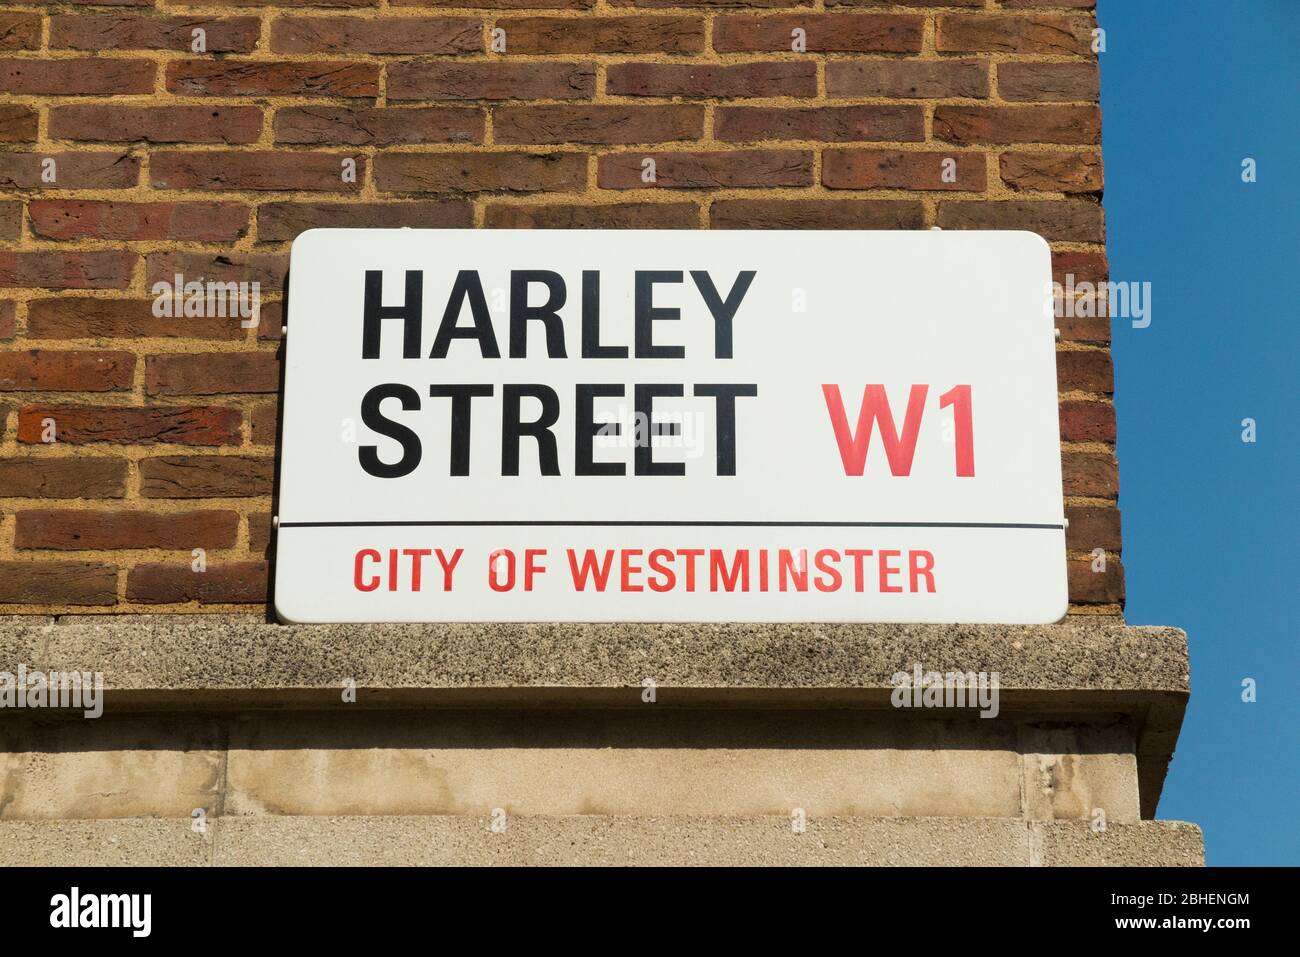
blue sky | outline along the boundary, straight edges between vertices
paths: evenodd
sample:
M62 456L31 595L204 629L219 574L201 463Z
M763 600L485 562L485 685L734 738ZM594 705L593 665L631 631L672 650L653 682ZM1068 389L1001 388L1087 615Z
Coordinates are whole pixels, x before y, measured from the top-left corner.
M1112 280L1152 282L1152 325L1136 330L1126 318L1113 321L1128 622L1179 626L1189 632L1192 698L1157 817L1194 821L1204 829L1209 864L1300 864L1300 504L1297 500L1300 432L1297 380L1300 349L1300 2L1293 0L1099 0L1099 17L1107 39L1101 59L1105 195ZM1257 681L1257 702L1249 705L1241 699L1243 678ZM1257 442L1242 442L1242 419L1257 421ZM1243 159L1257 161L1257 183L1242 182Z

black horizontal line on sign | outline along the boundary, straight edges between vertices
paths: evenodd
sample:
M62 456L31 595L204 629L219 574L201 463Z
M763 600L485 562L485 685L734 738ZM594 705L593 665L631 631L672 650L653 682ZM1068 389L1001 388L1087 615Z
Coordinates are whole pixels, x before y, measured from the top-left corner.
M747 527L926 528L1039 529L1063 530L1063 524L977 522L901 522L867 521L863 522L791 521L691 521L653 520L649 521L557 520L450 520L416 521L365 521L279 522L278 528L375 527L465 527L488 526L543 527Z

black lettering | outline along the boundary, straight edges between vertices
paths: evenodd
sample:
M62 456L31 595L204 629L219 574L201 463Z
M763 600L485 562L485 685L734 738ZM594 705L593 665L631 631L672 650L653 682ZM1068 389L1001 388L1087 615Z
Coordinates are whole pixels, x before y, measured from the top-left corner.
M460 270L457 275L429 358L446 358L451 339L475 339L479 341L481 354L484 358L500 358L500 353L491 322L479 274L472 270ZM459 327L457 323L467 297L470 304L473 327Z
M558 420L560 409L559 399L555 391L545 385L535 384L512 385L506 384L503 393L502 438L502 476L519 476L520 442L525 435L535 438L538 444L540 473L549 476L559 475L557 443L551 428ZM542 403L542 415L535 421L527 424L521 421L521 398L529 395Z
M491 397L494 393L494 385L438 385L430 385L429 392L431 398L451 398L450 476L465 476L469 474L471 425L471 400L475 397Z
M361 418L366 427L379 434L398 441L402 447L402 457L395 463L390 464L380 461L375 445L364 445L359 448L358 455L361 466L368 474L383 478L403 477L411 472L419 465L422 455L421 443L417 434L406 426L386 418L381 412L380 405L385 399L394 398L399 400L403 409L407 411L420 409L420 397L414 389L406 385L397 383L385 383L371 388L364 396L361 405Z

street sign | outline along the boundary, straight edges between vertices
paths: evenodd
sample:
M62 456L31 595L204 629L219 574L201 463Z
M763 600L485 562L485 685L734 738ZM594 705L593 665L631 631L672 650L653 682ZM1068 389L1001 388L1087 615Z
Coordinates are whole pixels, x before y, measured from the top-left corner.
M274 595L278 616L292 622L475 621L836 621L1048 623L1067 610L1066 569L1049 247L1027 232L378 230L323 229L305 232L292 244Z

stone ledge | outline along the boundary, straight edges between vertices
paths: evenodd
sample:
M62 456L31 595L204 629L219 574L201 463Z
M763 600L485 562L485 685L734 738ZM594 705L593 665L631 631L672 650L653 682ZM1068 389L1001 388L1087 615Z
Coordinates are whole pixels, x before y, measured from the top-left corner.
M1137 728L1142 815L1153 816L1189 694L1186 635L1174 628L1126 626L1112 618L1074 618L1049 626L824 624L562 624L276 625L250 615L104 615L0 621L0 671L22 662L32 669L103 672L106 706L117 711L255 709L342 707L341 687L350 678L358 689L356 707L638 707L645 678L655 682L657 704L666 707L888 707L893 675L919 661L926 670L1000 673L1002 711L1062 716L1062 720L1102 713L1130 717Z
M1195 825L1167 820L1113 825L1098 834L1085 822L1034 822L989 818L809 818L805 833L794 834L788 817L511 817L503 833L492 833L488 819L462 816L394 817L255 816L210 818L204 835L193 832L190 820L146 818L44 821L0 821L0 866L100 866L123 865L184 866L552 865L757 866L834 865L879 866L963 865L972 866L1201 866L1204 862L1202 834Z

